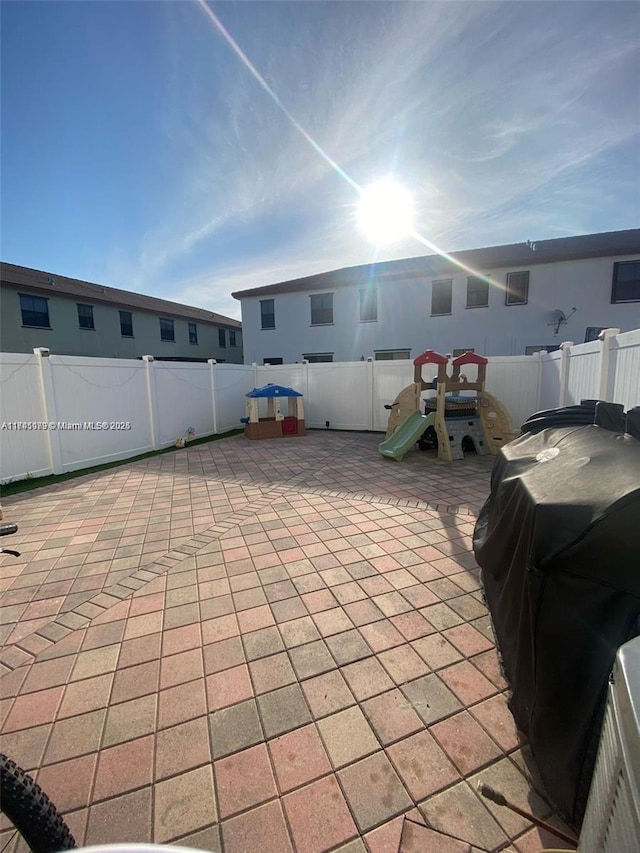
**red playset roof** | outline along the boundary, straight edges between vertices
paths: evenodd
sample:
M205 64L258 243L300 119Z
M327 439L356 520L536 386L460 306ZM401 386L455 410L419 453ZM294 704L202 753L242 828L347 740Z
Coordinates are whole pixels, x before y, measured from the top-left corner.
M432 350L427 350L416 358L413 362L414 366L421 366L427 364L448 364L448 359L444 356Z
M488 363L488 359L472 352L466 352L456 358L452 362L454 366L462 366L468 364L485 365Z

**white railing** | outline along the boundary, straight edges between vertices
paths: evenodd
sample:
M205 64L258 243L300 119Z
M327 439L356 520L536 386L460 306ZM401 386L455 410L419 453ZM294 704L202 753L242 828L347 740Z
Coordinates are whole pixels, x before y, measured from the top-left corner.
M412 361L372 361L268 366L203 363L156 362L150 356L137 360L60 356L38 349L32 354L0 354L0 482L67 472L122 459L171 446L192 427L197 438L240 428L245 412L245 394L254 387L270 382L293 387L303 393L307 427L332 429L386 431L388 412L385 408L413 379ZM537 410L579 403L581 399L602 399L620 403L627 409L640 404L640 330L621 334L607 329L600 340L586 344L564 343L559 351L528 356L489 357L486 389L504 403L516 427ZM423 378L430 381L429 367L424 367Z

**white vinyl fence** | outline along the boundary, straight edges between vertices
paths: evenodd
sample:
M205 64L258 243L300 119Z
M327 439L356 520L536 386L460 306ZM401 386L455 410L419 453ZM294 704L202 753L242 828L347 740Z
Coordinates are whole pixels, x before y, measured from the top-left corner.
M253 388L271 382L292 387L304 394L305 420L308 428L333 429L385 431L389 412L383 407L393 401L400 391L414 380L412 361L373 361L266 366L205 363L156 362L149 355L141 360L111 359L49 355L47 350L35 349L33 354L0 354L0 482L76 470L171 446L192 427L197 438L239 428L245 413L245 394ZM617 330L607 330L598 341L586 344L564 343L559 351L528 356L490 357L487 372L487 390L504 403L516 427L538 410L579 403L581 399L600 399L621 403L627 409L640 404L640 330L620 334ZM426 382L436 374L435 366L422 368ZM475 378L475 367L467 367L469 380Z
M48 350L35 350L33 354L0 354L0 482L71 471L122 459L170 446L191 427L199 438L241 427L246 392L253 387L254 370L252 366L210 363L159 362L147 357L137 360L48 355Z

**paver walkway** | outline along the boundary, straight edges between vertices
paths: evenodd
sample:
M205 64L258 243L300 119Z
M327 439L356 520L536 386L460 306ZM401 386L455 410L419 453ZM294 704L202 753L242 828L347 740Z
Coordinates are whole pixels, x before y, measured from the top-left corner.
M156 457L18 496L5 502L5 519L21 525L12 542L22 558L1 557L3 598L0 703L3 750L33 774L64 813L80 844L153 840L221 851L384 852L515 850L525 853L563 844L512 813L480 798L475 789L479 778L504 792L516 805L555 820L535 788L535 768L510 716L470 543L476 515L487 494L491 460L472 456L451 466L417 450L398 465L377 455L378 435L314 432L299 440L251 442L239 436Z

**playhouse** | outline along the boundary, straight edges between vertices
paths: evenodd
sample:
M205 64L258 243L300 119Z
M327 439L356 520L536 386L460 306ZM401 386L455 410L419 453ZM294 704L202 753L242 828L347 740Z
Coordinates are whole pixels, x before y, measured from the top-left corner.
M245 425L245 434L247 438L255 440L293 436L301 436L306 434L303 409L303 395L291 388L270 383L262 387L256 388L246 394L246 416L241 420ZM262 401L266 401L266 413L261 416L260 409L265 407ZM286 398L286 414L284 402Z
M463 442L467 439L473 443L474 448L479 455L496 454L499 448L519 434L513 431L509 415L502 403L485 390L487 359L469 351L452 360L452 373L447 373L449 358L429 349L414 360L414 382L400 392L391 406L386 438L379 446L379 452L384 456L401 461L404 455L425 433L429 427L433 427L438 440L438 458L447 461L464 459ZM421 369L428 364L437 365L438 373L433 382L424 382ZM477 379L471 382L459 371L466 365L477 366ZM425 413L421 414L420 405L422 391L436 389L436 397L425 400ZM464 391L475 391L477 396L461 396Z

